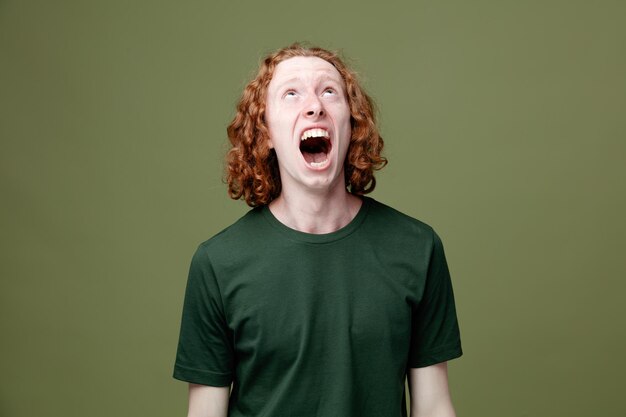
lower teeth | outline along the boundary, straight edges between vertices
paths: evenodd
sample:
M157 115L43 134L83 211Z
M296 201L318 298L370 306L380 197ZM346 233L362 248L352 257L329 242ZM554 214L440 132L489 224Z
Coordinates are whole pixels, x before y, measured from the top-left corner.
M314 167L318 167L323 166L326 162L326 160L319 162L310 162L310 165Z

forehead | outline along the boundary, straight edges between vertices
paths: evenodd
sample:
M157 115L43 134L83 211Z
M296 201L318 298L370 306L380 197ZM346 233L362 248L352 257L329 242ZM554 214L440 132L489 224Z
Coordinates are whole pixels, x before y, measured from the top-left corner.
M343 78L334 66L323 59L316 57L293 57L279 63L276 67L269 86L270 89L286 82L293 81L298 81L311 82L329 79L344 85Z

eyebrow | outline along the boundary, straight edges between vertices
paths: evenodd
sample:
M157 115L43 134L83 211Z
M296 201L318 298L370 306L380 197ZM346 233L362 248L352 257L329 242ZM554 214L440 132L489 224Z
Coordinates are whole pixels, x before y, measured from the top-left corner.
M343 80L338 80L335 78L329 75L324 75L315 80L324 81L330 81L339 84L343 89L343 84L344 84ZM303 81L303 77L295 76L288 79L277 85L277 88L280 89L284 87L287 84L293 83L295 81Z

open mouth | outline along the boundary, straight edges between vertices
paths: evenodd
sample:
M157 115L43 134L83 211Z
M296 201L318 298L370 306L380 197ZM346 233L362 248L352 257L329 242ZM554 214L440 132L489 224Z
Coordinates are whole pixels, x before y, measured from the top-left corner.
M328 155L332 146L331 145L330 136L327 130L318 128L305 130L301 137L300 150L307 164L313 167L322 167L328 160Z

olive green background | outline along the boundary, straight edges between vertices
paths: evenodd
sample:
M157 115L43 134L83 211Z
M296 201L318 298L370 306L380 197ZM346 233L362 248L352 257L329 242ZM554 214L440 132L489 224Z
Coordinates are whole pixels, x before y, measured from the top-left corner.
M229 200L221 180L226 128L240 93L263 54L299 39L343 51L377 102L390 165L380 173L374 197L434 226L444 240L455 287L465 355L450 363L450 385L459 417L624 416L626 260L624 255L626 232L626 4L622 1L430 1L404 2L316 1L0 1L0 257L0 417L61 416L180 416L186 413L186 385L171 378L187 267L196 245L234 221L247 210L245 203Z

